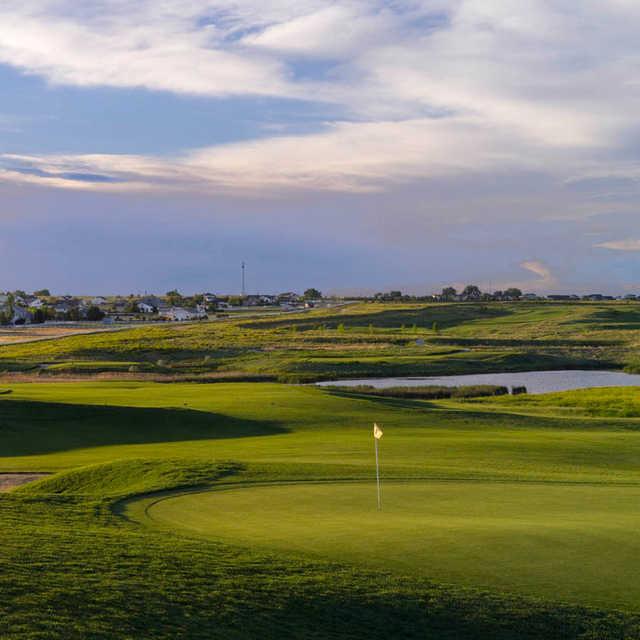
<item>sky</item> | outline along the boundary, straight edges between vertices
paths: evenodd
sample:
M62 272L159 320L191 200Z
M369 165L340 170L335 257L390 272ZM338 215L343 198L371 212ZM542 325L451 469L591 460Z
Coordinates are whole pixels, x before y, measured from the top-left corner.
M640 4L635 0L339 0L7 0L0 4L0 290L49 288L59 294L138 293L167 291L233 293L240 290L240 263L246 261L247 291L267 293L312 287L339 294L372 293L394 289L421 294L470 283L492 290L515 286L535 293L640 293L640 48Z

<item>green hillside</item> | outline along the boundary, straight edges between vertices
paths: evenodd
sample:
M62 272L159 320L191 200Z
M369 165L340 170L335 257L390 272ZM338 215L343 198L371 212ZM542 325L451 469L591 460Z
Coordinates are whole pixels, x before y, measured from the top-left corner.
M259 319L226 319L192 324L173 324L82 335L0 347L0 371L20 371L49 376L83 376L102 375L134 377L258 377L290 381L299 381L348 377L420 375L535 369L637 367L640 305L636 303L576 303L518 302L477 304L359 304Z

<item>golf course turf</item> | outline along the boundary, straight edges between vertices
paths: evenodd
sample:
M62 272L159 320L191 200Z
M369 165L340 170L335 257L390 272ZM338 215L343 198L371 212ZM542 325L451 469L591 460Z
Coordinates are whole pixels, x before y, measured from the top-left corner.
M0 494L0 638L11 640L158 639L384 639L388 638L598 640L640 639L640 412L636 388L583 390L535 396L427 399L395 397L272 382L160 382L132 380L61 382L47 376L43 382L20 382L7 377L0 385L0 474L39 473L47 477ZM524 324L506 329L508 322L536 315L551 336L564 330L556 308L512 307L480 313L477 308L441 309L439 337L472 340L471 322L485 338L491 331L524 335ZM130 331L118 335L82 336L34 346L34 353L104 340L131 362ZM398 318L422 317L417 310L375 310L383 352L393 353ZM585 340L601 340L608 323L632 321L631 310L601 315L595 338L590 332L598 309L584 306L568 323L585 322ZM363 329L310 329L319 362L321 340L371 338L363 308L351 311L351 323L362 314ZM295 337L289 326L222 330L251 342L262 331L297 340L314 315L299 319ZM383 511L376 511L372 422L382 424L381 454ZM187 342L205 330L205 326L184 329ZM158 347L170 350L171 337L163 337ZM467 357L483 359L485 346ZM436 366L456 356L439 354ZM608 359L616 350L602 347Z
M635 608L640 600L640 540L637 534L640 524L640 487L541 483L412 481L384 483L384 509L376 511L374 483L299 483L194 492L171 497L149 498L130 502L125 514L145 524L178 530L183 529L218 540L279 552L303 554L403 575L418 575L446 583L600 606Z

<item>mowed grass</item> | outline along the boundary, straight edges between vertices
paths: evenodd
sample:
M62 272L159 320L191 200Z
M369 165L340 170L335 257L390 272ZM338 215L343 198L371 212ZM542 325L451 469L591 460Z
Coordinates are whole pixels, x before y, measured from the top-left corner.
M583 419L553 415L519 415L465 403L401 400L333 393L315 387L257 383L198 384L114 383L53 383L12 385L12 394L0 395L0 443L4 455L0 460L0 471L40 470L53 471L120 459L184 457L262 463L289 464L292 468L326 464L345 469L348 477L372 473L371 426L374 419L385 426L385 462L388 472L398 477L424 477L633 482L640 480L640 423L626 419Z
M266 486L212 491L130 502L126 514L148 525L190 531L219 540L266 550L315 557L405 575L416 575L451 584L540 597L547 600L636 609L640 600L640 486L612 487L525 483L409 481L383 483L384 505L382 512L376 510L376 483L326 483Z
M640 419L568 413L554 406L532 408L459 401L398 400L274 383L171 384L132 382L2 384L0 399L0 471L60 471L39 483L0 496L3 543L0 547L0 637L13 640L143 638L163 639L336 638L555 639L640 638L636 574L635 505L640 503ZM123 504L144 494L171 496L176 490L186 497L165 502L176 510L164 525L142 525L124 517ZM371 426L374 419L383 425L382 454L385 512L374 512L374 462ZM226 489L185 495L185 490ZM417 519L409 504L422 504Z
M607 388L583 389L559 393L551 393L539 395L526 395L503 397L497 399L497 406L517 410L523 410L529 413L548 413L552 412L557 415L577 415L599 417L624 418L640 418L640 390L634 387L622 388ZM495 398L487 401L496 402Z

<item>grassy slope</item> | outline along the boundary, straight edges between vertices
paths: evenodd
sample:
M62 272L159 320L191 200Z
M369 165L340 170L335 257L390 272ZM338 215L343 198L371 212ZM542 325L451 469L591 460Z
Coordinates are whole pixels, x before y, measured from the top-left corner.
M640 418L640 395L635 387L630 388L613 388L585 389L559 393L552 393L541 395L525 395L500 398L497 403L492 398L493 408L517 411L523 411L530 414L544 414L552 411L555 415L604 417L621 418Z
M534 408L536 415L514 414L480 403L426 402L334 394L314 388L269 384L169 384L109 383L12 385L12 394L0 395L0 470L70 470L0 498L0 521L4 525L0 564L11 569L0 575L0 636L11 638L189 637L194 638L302 637L400 637L503 638L619 638L622 627L634 638L634 618L497 595L491 596L432 584L426 576L399 577L362 566L354 568L303 554L291 557L227 543L209 542L139 527L111 513L112 501L146 491L234 482L370 478L372 474L370 423L374 418L385 425L384 456L386 477L527 480L578 483L595 482L613 493L639 481L640 420L555 416L555 409ZM621 551L634 551L631 542L617 539ZM236 461L218 467L217 460Z
M386 461L388 470L413 476L598 481L637 481L636 461L640 456L640 438L635 430L640 424L627 420L575 420L549 415L532 417L488 410L476 411L475 404L437 403L328 393L317 388L270 384L229 383L212 385L143 383L91 383L78 384L54 383L13 385L13 393L0 397L3 427L1 471L54 470L113 460L143 456L148 458L187 457L199 459L230 459L259 463L287 463L291 465L335 465L354 469L361 474L371 472L369 432L372 419L383 423L389 436L386 443Z
M322 310L272 318L151 327L0 347L0 370L37 368L44 364L49 375L78 373L88 375L104 372L148 372L163 375L206 375L236 372L277 376L281 379L313 379L341 377L436 374L527 369L635 366L640 305L633 303L584 304L508 303L500 304L453 304L423 305L359 304L336 310ZM416 345L416 339L424 340L425 345Z
M552 640L637 637L637 617L437 586L427 580L398 578L380 571L372 572L308 558L268 553L137 527L110 511L112 500L140 490L155 490L188 484L209 484L234 478L240 471L228 465L155 462L132 460L73 472L0 498L0 517L4 526L0 558L4 569L0 574L0 636L9 640L96 639L133 638L158 639L191 638L196 640L266 638L335 639L434 638L449 640L490 638L498 640L543 638ZM122 483L128 477L131 487Z

